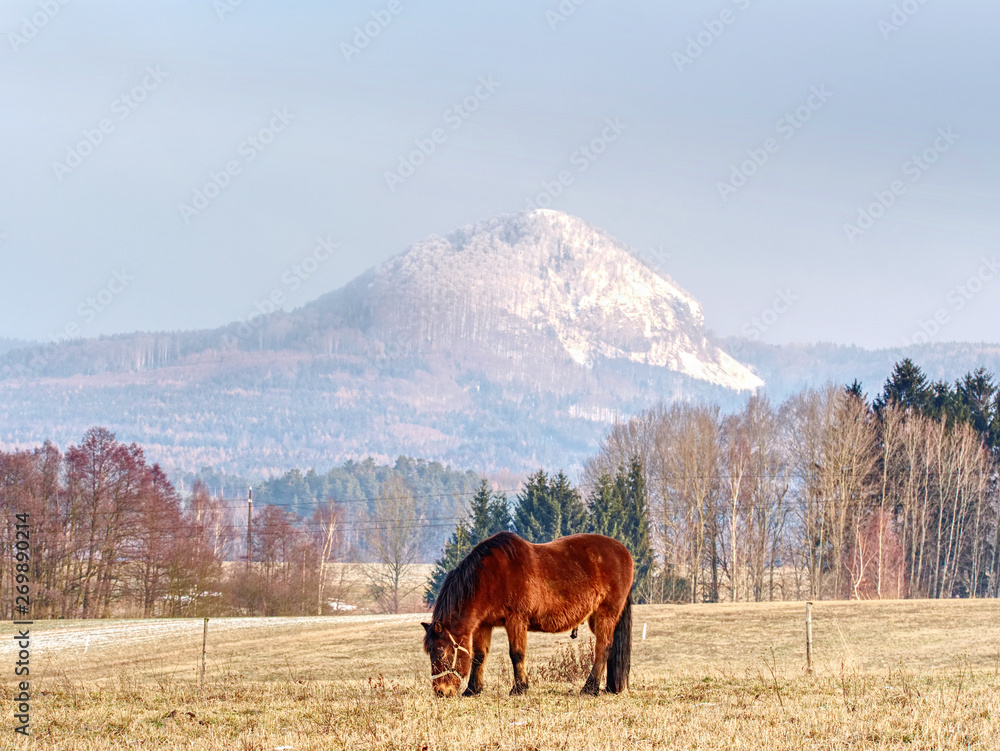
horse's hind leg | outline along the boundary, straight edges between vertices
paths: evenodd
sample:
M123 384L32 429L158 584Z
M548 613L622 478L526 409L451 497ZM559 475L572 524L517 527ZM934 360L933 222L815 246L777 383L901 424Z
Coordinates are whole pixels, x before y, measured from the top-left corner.
M483 687L483 680L484 664L490 649L492 627L480 627L473 636L473 648L472 667L468 685L462 696L471 696L479 694Z
M594 656L594 663L591 671L580 693L598 695L600 691L600 685L607 663L612 643L616 619L601 610L591 615L589 619L589 626L595 637Z
M506 628L509 644L509 652L514 674L514 684L511 690L511 696L525 693L529 687L524 663L526 650L527 630L527 624L519 620L507 619Z

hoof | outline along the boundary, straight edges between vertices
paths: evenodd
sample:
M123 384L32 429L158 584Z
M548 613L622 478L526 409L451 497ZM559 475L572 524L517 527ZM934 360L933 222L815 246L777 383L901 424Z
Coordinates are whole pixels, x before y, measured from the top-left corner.
M572 639L576 639L578 636L578 627L575 627L572 631L570 635L571 640Z
M600 693L600 689L598 685L588 680L582 688L580 693L583 695L598 696Z
M480 694L482 689L474 689L468 686L462 694L463 697L471 697L476 696Z
M511 696L524 695L528 690L528 684L515 684L511 690L510 693Z

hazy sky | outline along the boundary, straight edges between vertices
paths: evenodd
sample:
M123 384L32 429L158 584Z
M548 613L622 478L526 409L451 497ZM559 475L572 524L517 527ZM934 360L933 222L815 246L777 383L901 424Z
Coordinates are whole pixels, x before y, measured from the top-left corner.
M901 345L924 330L935 340L1000 340L1000 213L997 206L1000 165L1000 5L984 0L836 0L715 0L711 2L515 2L179 0L5 0L0 9L0 336L49 340L52 336L211 327L245 317L276 290L294 307L337 287L420 238L537 203L584 217L650 257L703 303L708 324L717 334L751 334L773 342L824 340L873 346Z

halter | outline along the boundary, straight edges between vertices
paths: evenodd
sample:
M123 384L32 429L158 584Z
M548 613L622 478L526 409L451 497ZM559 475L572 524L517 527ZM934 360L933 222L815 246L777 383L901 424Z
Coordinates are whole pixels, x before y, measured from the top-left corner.
M432 681L449 674L454 674L461 679L462 675L457 669L458 652L461 651L470 654L469 650L457 642L451 633L447 629L443 629L444 634L447 635L454 648L452 664L451 668L447 669L440 673L431 676Z

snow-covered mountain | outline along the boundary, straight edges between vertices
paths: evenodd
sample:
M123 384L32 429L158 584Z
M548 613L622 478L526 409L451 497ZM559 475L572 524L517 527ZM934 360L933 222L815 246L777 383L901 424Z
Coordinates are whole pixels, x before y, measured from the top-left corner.
M590 369L601 361L639 364L664 369L728 389L753 390L763 385L763 380L706 339L702 309L698 302L671 280L649 266L625 245L583 220L558 211L543 209L470 225L443 238L431 236L359 280L354 291L372 313L365 334L384 341L406 339L415 353L476 350L501 357L510 363L525 365L542 356Z
M10 352L0 357L0 445L22 445L50 438L62 443L76 440L90 424L102 423L151 448L153 456L180 470L210 464L233 471L260 473L296 466L327 466L349 457L418 455L475 468L523 471L548 463L572 468L594 449L608 421L659 401L695 395L724 400L763 386L761 378L708 339L698 301L620 242L581 219L548 209L495 218L459 229L445 237L429 237L343 287L299 309L206 331L125 335Z

